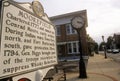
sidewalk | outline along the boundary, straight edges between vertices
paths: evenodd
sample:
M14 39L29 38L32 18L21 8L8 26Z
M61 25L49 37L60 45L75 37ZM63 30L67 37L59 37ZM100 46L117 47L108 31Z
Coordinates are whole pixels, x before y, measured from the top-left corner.
M77 70L77 72L71 72L67 73L67 81L120 81L120 64L115 62L115 61L110 58L106 59L105 60L104 56L100 55L95 55L94 57L90 57L89 60L86 70L87 70L87 74L88 78L86 79L80 79L78 78L79 74Z

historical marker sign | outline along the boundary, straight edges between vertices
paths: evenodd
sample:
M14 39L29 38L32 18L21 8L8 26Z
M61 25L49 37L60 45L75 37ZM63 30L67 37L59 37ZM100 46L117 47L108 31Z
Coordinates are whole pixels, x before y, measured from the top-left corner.
M36 70L41 68L45 68L46 67L51 66L57 63L56 47L56 43L55 30L53 25L45 20L34 15L34 13L30 12L29 12L22 7L18 5L12 1L6 0L6 1L2 3L1 12L1 21L0 42L0 78L11 75L11 74L14 75L23 73Z

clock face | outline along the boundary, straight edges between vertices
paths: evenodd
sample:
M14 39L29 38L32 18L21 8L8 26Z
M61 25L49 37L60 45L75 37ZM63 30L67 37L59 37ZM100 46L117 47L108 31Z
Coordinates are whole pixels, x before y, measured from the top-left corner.
M72 26L77 29L78 28L82 28L84 24L85 23L83 18L79 16L78 17L74 17L71 21Z
M44 10L40 2L38 1L34 1L32 2L33 10L34 11L36 15L41 16L43 16L44 12Z

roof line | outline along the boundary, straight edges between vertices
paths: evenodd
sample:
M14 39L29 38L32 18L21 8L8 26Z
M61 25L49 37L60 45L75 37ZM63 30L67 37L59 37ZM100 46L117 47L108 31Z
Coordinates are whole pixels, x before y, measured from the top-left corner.
M82 13L87 11L85 10L81 10L79 11L71 12L63 14L50 17L48 17L52 20L53 19L57 19L57 18L69 16Z

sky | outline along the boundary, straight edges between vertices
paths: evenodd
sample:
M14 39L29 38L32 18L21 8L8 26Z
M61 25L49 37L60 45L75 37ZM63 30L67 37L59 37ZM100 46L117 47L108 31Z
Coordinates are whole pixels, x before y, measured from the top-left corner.
M88 24L87 30L87 34L91 35L89 36L91 37L98 43L102 42L103 41L102 38L102 34L104 37L106 43L108 41L106 41L108 37L108 36L112 36L115 33L120 33L120 0L39 0L41 4L42 4L44 8L44 12L50 17L54 16L68 13L82 10L87 10ZM23 2L31 2L34 0L16 0L14 1Z

